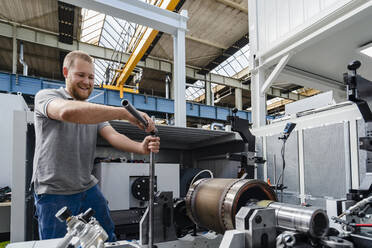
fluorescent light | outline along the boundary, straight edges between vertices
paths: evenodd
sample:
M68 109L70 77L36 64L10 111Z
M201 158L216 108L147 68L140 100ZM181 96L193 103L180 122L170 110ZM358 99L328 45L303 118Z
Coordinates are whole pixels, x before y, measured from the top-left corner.
M367 43L369 44L365 45L358 49L360 53L363 53L361 54L366 55L372 58L372 43Z

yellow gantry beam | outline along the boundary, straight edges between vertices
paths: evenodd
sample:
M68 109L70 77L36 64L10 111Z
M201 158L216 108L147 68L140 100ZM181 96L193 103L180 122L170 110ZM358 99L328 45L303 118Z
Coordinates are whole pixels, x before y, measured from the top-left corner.
M122 93L125 92L134 93L138 94L139 92L138 88L138 84L137 83L136 87L132 88L120 86L118 87L114 85L102 85L103 88L112 90L116 90L120 91L120 97L123 98Z
M113 89L120 90L120 97L123 98L123 94L124 88L124 84L134 69L149 47L155 38L159 31L146 27L138 40L136 45L126 64L124 66L122 70L120 71L116 81L116 86L112 86L109 88ZM172 11L175 9L177 5L180 0L163 0L156 6ZM108 86L104 86L104 88L108 88ZM138 93L138 91L134 93Z

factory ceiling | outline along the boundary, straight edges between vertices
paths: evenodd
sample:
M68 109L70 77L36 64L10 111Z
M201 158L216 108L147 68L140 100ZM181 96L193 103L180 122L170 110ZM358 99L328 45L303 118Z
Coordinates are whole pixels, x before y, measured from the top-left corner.
M248 35L248 3L244 0L231 0L227 1L213 0L181 0L177 10L187 10L189 18L188 23L188 30L186 38L186 64L205 71L210 71L240 48L235 43ZM70 23L69 11L71 6L55 0L4 0L0 6L0 19L2 23L14 24L32 27L48 32L56 34L65 39L71 36L75 39L80 40L82 29L83 16L80 8L74 7L72 25L66 27L65 23ZM62 80L60 61L66 53L56 48L52 48L24 42L24 57L29 66L29 75L45 77ZM144 55L173 61L173 41L171 36L167 34L161 34L152 44L150 54ZM10 38L0 37L1 44L5 44L0 51L0 70L11 71L12 65L12 43ZM164 79L160 77L161 84L154 83L155 75L145 71L142 86L143 91L161 92L164 87ZM18 73L22 73L22 66L18 61ZM103 27L102 23L96 23L97 30ZM18 40L18 53L20 44ZM149 80L145 79L149 74Z
M175 11L188 10L188 31L186 35L186 65L195 68L199 73L204 74L210 72L230 77L240 78L249 74L247 69L249 49L248 42L248 0L180 0ZM108 27L110 23L106 22L110 17L98 13L95 21L91 23L90 29L86 29L89 22L84 23L84 10L55 0L3 0L0 6L0 23L28 27L59 36L59 41L68 43L77 40L97 45L106 46L112 41L108 36L114 36L115 29ZM24 59L29 67L29 75L32 76L63 80L61 72L61 64L67 52L60 49L43 46L33 43L23 42L24 48ZM165 96L165 80L166 74L148 69L144 69L140 87L140 93L153 94L160 96ZM160 59L173 61L173 38L167 34L160 33L152 43L145 57L149 56ZM12 72L12 39L0 36L1 47L0 52L0 70ZM216 99L216 105L231 107L235 106L235 98L234 89L226 87L214 87ZM196 84L200 87L189 87L186 91L187 99L201 102L205 99L204 95L203 82L187 79L188 84ZM243 107L250 107L250 91L243 91ZM22 66L18 60L17 72L22 74ZM284 89L294 87L289 83ZM20 47L20 41L18 40L18 54ZM238 73L245 69L246 73Z

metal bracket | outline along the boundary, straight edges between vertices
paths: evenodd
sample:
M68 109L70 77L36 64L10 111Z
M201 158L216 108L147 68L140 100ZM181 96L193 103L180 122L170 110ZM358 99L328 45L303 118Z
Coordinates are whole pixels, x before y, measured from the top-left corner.
M251 125L248 120L242 119L237 116L236 117L236 112L233 116L229 116L227 117L227 121L231 122L231 124L232 130L238 132L242 138L244 142L248 144L248 151L251 152L255 152L255 136L250 132L249 128Z
M285 66L288 62L292 55L293 54L287 54L281 58L279 62L266 80L262 86L260 90L260 94L264 95L266 92L277 78Z
M156 197L154 207L154 226L155 226L154 230L153 239L154 243L158 243L168 241L176 240L177 238L175 229L173 223L174 216L173 215L173 192L160 192ZM140 241L141 245L146 245L149 241L148 237L149 219L149 210L148 207L142 218L140 224Z
M348 100L354 102L357 106L365 122L372 122L372 113L368 105L367 101L372 99L372 82L364 78L357 74L357 70L361 65L360 61L352 61L347 67L350 72L344 74L344 81L347 86L347 94Z

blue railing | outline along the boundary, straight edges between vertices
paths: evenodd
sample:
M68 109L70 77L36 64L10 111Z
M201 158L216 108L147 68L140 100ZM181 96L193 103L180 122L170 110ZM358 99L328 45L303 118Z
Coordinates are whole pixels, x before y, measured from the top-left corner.
M21 92L22 94L35 95L40 89L55 88L59 88L64 86L64 82L41 78L17 75L6 73L0 73L0 91L11 92ZM174 101L166 98L150 96L140 94L124 93L124 98L130 101L135 108L142 110L156 112L174 114ZM206 118L216 120L226 120L227 116L231 113L231 109L222 107L212 106L187 102L186 111L187 116L193 117ZM90 102L101 104L116 106L121 106L121 99L118 91L95 88L92 93ZM238 111L237 115L241 118L251 120L251 113L246 111Z

